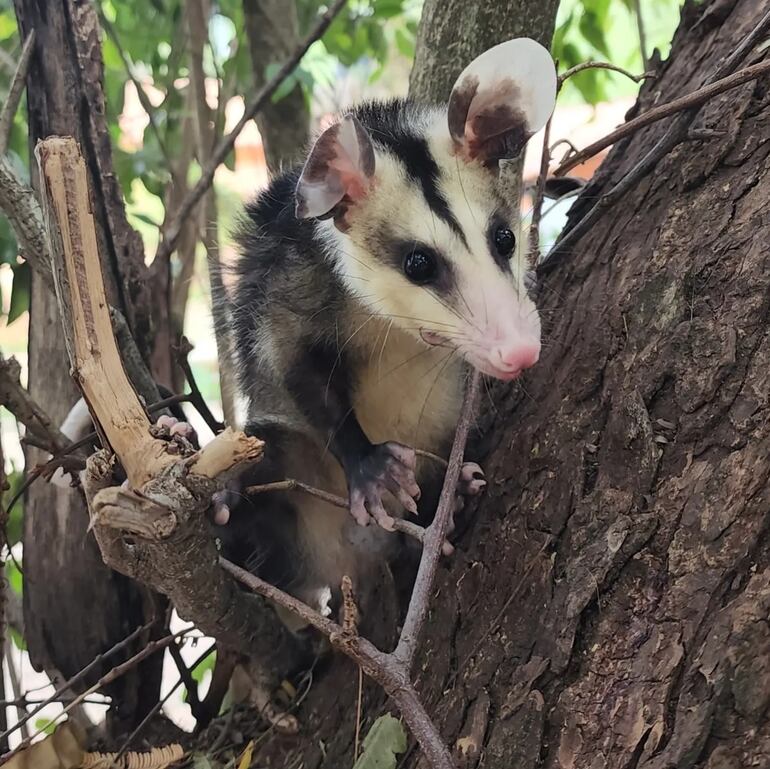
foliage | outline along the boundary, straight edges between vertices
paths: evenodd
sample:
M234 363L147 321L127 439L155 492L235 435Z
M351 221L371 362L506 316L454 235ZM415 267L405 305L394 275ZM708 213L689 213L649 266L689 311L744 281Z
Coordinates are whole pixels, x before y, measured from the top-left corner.
M353 769L395 769L397 762L397 756L405 751L407 747L407 735L401 721L389 715L383 715L375 721L363 742L363 752L356 762Z
M607 61L636 73L641 73L643 68L636 14L636 0L561 0L552 49L562 71L588 60ZM639 86L620 75L603 70L585 70L571 79L566 84L562 98L568 102L578 103L582 101L592 105L605 100L634 95ZM677 23L681 0L647 0L641 3L649 57L654 47L658 48L662 57L668 53L671 34Z

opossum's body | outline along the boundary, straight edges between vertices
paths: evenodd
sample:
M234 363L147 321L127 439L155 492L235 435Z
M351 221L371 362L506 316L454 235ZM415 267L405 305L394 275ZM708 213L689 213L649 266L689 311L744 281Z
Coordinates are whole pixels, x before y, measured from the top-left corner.
M460 406L467 363L499 378L512 379L538 359L540 327L537 313L524 288L524 263L515 253L512 230L517 226L516 202L503 198L496 179L497 160L513 156L550 115L555 89L554 65L544 50L531 41L511 41L479 57L460 77L447 107L422 107L403 100L361 106L320 135L304 167L280 175L248 208L238 238L240 249L232 296L220 299L220 316L230 325L241 393L248 403L247 429L266 440L267 455L249 482L267 482L289 477L350 498L350 513L296 492L271 492L241 501L219 533L231 555L262 576L316 605L347 574L355 580L395 541L388 518L414 508L421 487L440 475L440 468L415 460L411 447L446 456ZM382 525L362 528L370 516ZM420 503L433 511L425 495Z

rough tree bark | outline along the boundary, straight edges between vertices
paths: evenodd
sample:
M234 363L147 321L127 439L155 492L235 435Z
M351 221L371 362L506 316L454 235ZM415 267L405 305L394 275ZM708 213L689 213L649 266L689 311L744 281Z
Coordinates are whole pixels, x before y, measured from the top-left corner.
M523 36L530 37L549 47L553 36L559 0L544 0L540 2L501 2L497 0L479 0L472 2L465 0L425 0L418 34L415 60L410 79L410 95L422 101L442 101L446 99L458 75L471 60L488 48L511 38Z
M252 65L255 91L261 88L267 80L265 74L268 66L284 61L296 47L300 38L295 0L244 0L243 5L245 25ZM297 160L308 140L309 128L309 112L301 89L299 85L277 103L271 103L255 118L261 135L269 171L273 174Z
M488 489L451 563L443 571L418 669L421 692L463 767L577 769L732 769L770 765L770 561L767 554L770 513L770 250L770 81L766 78L719 97L702 109L694 125L725 131L706 141L685 142L657 164L652 173L599 221L543 286L541 303L547 341L542 361L521 386L495 388L481 421L486 433ZM686 3L669 60L641 96L637 112L696 89L767 11L753 0L705 3ZM351 666L340 660L330 682L311 694L302 715L313 742L298 747L307 768L347 765L352 751L357 677ZM618 145L571 213L572 223L660 140L668 125L663 120ZM376 690L367 685L363 709L364 729L387 705ZM420 765L414 752L403 766ZM746 65L769 54L751 54Z
M145 352L149 350L149 305L146 293L143 246L137 234L127 225L118 183L112 168L110 141L105 122L101 51L98 24L92 6L85 0L50 3L39 0L14 0L23 39L34 29L36 37L27 90L31 150L38 139L55 134L76 136L88 157L100 251L107 255L105 274L109 302L123 312ZM80 491L36 483L28 492L25 503L24 544L24 600L26 637L33 665L70 677L103 651L146 622L153 601L146 590L104 566L94 539L87 536L88 514ZM59 424L79 396L71 379L55 297L33 271L29 339L29 388L31 394ZM128 723L115 722L118 729L127 726L157 701L161 660L156 656L112 689ZM42 452L29 448L26 459L30 467L46 459ZM62 628L78 628L76 633L63 633Z

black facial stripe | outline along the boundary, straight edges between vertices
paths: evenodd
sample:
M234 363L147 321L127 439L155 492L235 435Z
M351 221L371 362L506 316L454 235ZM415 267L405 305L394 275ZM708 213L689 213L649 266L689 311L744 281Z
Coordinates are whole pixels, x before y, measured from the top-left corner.
M425 139L414 135L404 134L396 139L388 136L375 136L375 141L383 145L402 162L410 179L419 184L426 202L431 210L450 227L467 248L467 240L460 224L452 212L446 199L439 189L438 182L440 171Z

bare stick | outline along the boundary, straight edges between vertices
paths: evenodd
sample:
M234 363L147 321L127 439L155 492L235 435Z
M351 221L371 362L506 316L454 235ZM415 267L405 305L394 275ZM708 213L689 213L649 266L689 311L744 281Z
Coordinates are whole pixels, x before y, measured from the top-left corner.
M345 498L311 486L295 479L286 479L279 481L247 487L245 491L249 494L256 494L280 491L300 491L342 509L348 509L349 503ZM425 538L426 529L405 519L394 518L394 529L416 540L422 544ZM445 541L444 546L444 553L448 555L452 548Z
M20 58L10 86L7 98L0 115L0 155L5 155L7 151L14 120L25 85L34 43L35 33L32 29L24 44Z
M184 684L187 690L188 696L188 702L193 716L198 721L201 715L200 711L201 703L198 694L198 686L192 675L195 665L188 668L182 656L178 645L175 643L169 647L169 652L180 675L179 685ZM203 657L199 658L198 662L202 662L205 657L212 651L213 647L207 651Z
M299 63L311 45L322 36L345 5L348 0L336 0L319 18L316 23L294 52L273 76L247 105L243 115L231 132L221 139L215 148L198 181L181 202L179 208L164 228L162 240L155 257L161 262L169 257L174 250L184 222L213 182L216 170L225 160L234 147L236 139L245 126L274 94Z
M215 435L221 432L226 426L214 417L201 393L189 362L189 354L192 350L193 346L185 336L182 336L177 351L177 362L184 374L190 388L190 402L194 406L211 430Z
M611 133L568 158L554 171L554 176L561 176L618 141L653 123L677 113L701 105L717 95L755 79L770 71L770 61L764 61L704 86L691 93L648 111L624 124Z
M80 704L99 689L116 680L138 665L146 658L170 645L178 638L190 632L194 626L188 626L178 632L148 643L146 647L121 664L114 667L86 691L78 695L64 707L62 711L53 720L54 722ZM19 744L14 752L18 752L24 748L48 727L48 722L38 729L26 740ZM18 728L18 723L14 728Z
M97 655L90 663L60 686L56 690L51 696L39 703L37 707L27 714L12 728L0 735L1 741L14 731L33 718L45 707L53 702L60 701L66 692L100 666L106 660L126 648L143 633L148 631L155 622L154 618L147 623L139 627L123 639L104 652Z
M101 24L116 47L126 73L134 86L141 106L148 116L150 126L155 136L162 154L168 164L170 157L159 129L154 108L141 84L134 73L133 65L128 54L124 48L114 27L102 10L101 5L96 5Z
M50 290L54 291L49 252L45 236L42 212L35 193L24 181L5 155L0 155L0 208L7 218L14 232L22 255Z
M328 637L333 646L354 660L366 674L382 686L398 707L405 721L421 746L429 765L433 769L455 769L454 762L435 725L430 718L416 693L402 662L392 654L386 654L377 649L372 643L360 636L346 634L340 625L324 617L300 601L221 557L220 563L224 569L249 588L273 602L291 611Z
M636 75L620 67L608 62L598 61L587 61L576 65L559 75L558 80L558 86L561 87L566 80L579 73L589 69L604 69L619 73L637 83L645 79L655 77L655 73L646 71L638 75ZM648 68L645 63L645 70Z
M462 407L439 502L434 520L427 530L423 544L422 556L403 627L394 655L404 666L405 670L410 671L416 651L420 634L426 618L442 547L446 539L468 435L473 418L480 382L480 373L475 369L470 377Z
M540 259L540 243L539 230L542 217L542 211L545 194L545 190L550 160L550 150L549 146L552 118L549 118L544 128L543 145L540 168L534 196L529 235L529 255L532 264L537 264Z
M122 458L131 485L138 489L153 476L155 470L171 464L175 459L165 451L165 443L150 436L145 411L125 371L114 339L102 276L96 233L91 207L85 162L74 139L53 137L40 142L36 148L51 251L58 254L54 275L61 304L65 339L74 375L92 411L96 413L112 448Z
M105 449L89 457L82 480L97 541L106 564L128 576L140 580L169 597L181 616L192 621L205 633L235 651L264 658L267 672L277 671L278 659L291 660L299 651L298 644L268 606L243 591L217 565L217 551L204 516L212 495L224 482L224 473L237 472L243 464L261 460L264 442L228 428L190 458L168 451L174 444L151 436L149 419L124 370L110 324L83 159L74 139L53 137L39 143L37 152L48 215L46 223L52 245L59 303L71 364L94 418L127 474L130 489L113 486L113 457ZM135 537L132 548L126 546L123 527L130 523L152 538ZM190 570L191 560L199 566Z
M192 695L193 688L187 683L186 678L192 680L192 672L215 650L215 645L212 645L192 663L189 669L182 662L182 665L187 674L186 676L180 673L180 677L176 684L171 688L167 694L156 703L128 737L118 752L114 759L115 763L124 755L132 743L136 738L145 728L150 721L161 711L163 707L184 682L189 694ZM173 656L173 650L178 648L175 643L169 647Z
M770 70L770 61L762 62L732 74L770 27L770 9L764 16L730 56L711 74L703 88L678 101L693 100L684 106L662 138L628 173L624 178L599 200L583 218L553 246L545 260L538 265L537 272L540 277L555 268L571 246L584 234L609 206L624 195L646 176L665 155L679 143L687 138L690 126L704 99L696 96L712 89L710 97L753 79ZM564 174L575 160L574 156L559 169ZM712 91L719 86L720 91ZM627 126L637 121L631 121Z
M29 430L45 440L48 448L52 453L63 451L70 443L69 439L54 426L51 419L29 394L20 381L21 367L14 357L6 359L0 355L0 404L4 406Z

